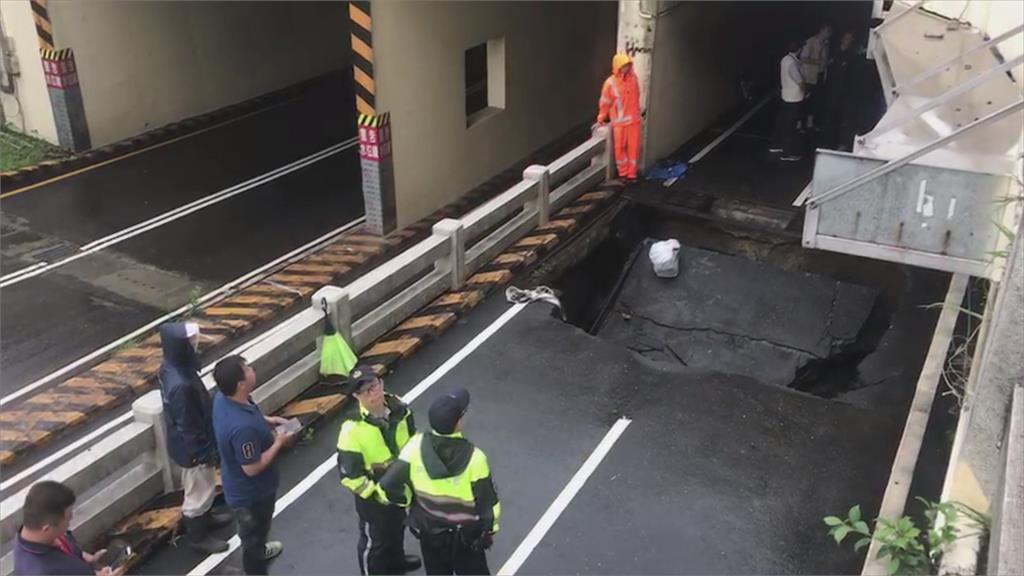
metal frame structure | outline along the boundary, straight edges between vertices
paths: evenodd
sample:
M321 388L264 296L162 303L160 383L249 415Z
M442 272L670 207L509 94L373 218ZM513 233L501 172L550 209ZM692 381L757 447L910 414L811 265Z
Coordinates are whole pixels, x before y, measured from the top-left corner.
M1024 29L1024 24L1005 32L955 56L942 63L922 72L903 83L897 84L892 90L897 96L906 93L909 88L913 87L930 78L940 73L978 51L989 48L1007 40L1021 33Z

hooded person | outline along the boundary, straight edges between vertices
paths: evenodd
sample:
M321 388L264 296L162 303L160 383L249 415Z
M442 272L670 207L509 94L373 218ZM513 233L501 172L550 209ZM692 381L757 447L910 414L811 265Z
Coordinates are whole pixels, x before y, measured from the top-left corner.
M634 71L632 59L627 54L615 54L612 60L612 73L604 82L599 102L597 123L601 125L610 122L612 129L616 164L619 177L627 181L635 181L638 176L638 165L640 157L642 126L641 128L640 89L638 79Z
M451 392L435 398L429 408L430 432L417 434L408 443L380 481L380 485L388 500L411 508L408 521L409 528L420 540L424 567L427 574L490 574L485 555L499 529L501 506L491 475L486 454L462 436L463 422L470 400L469 392L463 388L457 388Z
M212 424L212 399L199 374L201 365L196 350L200 335L199 325L190 322L161 324L159 330L163 352L163 360L158 373L164 418L167 430L167 447L170 458L183 469L181 479L184 490L182 509L187 544L206 554L227 551L228 543L214 538L209 535L210 529L231 523L232 513L212 509L216 493L216 469L218 457Z

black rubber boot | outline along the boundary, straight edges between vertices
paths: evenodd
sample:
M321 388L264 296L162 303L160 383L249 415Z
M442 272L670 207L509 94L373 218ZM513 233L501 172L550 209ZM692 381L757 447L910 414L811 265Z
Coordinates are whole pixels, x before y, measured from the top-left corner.
M228 506L215 506L208 511L206 515L208 518L208 527L211 531L231 524L234 520L234 515Z
M209 534L208 524L209 522L207 515L194 518L184 517L184 521L186 529L186 542L192 548L202 553L209 554L217 553L226 551L229 548L227 542L213 538Z

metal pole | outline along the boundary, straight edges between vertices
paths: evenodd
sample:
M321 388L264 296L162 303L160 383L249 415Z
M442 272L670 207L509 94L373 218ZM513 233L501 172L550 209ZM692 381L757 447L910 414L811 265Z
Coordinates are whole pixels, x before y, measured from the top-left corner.
M904 92L909 88L939 73L948 67L962 60L967 56L981 50L1002 42L1024 31L1024 25L1020 25L964 52L932 68L921 73L902 84L897 85L893 90L898 93Z
M874 135L891 131L920 116L924 113L940 106L966 93L991 80L993 76L1000 75L1024 62L1024 55L1020 55L1012 60L991 68L961 84L939 95L920 106L911 110L903 116L879 126Z
M892 17L886 18L884 22L871 31L875 34L880 34L883 30L911 13L915 11L923 5L924 5L927 0L918 0L911 5L908 9Z
M923 156L978 128L1000 120L1024 109L1024 98L993 113L967 125L900 158L891 161L868 172L835 187L808 201L808 209L817 208L822 202L846 193L853 189L894 171L918 158Z

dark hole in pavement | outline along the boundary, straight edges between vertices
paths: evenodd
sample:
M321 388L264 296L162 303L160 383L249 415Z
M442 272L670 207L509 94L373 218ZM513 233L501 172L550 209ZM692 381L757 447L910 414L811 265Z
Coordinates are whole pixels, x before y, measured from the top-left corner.
M544 280L559 292L568 322L598 337L619 343L647 360L686 369L699 369L745 375L763 383L790 388L825 398L836 398L849 391L879 383L863 381L858 367L876 348L889 327L893 306L883 295L885 289L868 276L837 278L810 262L799 245L773 250L747 244L765 244L764 237L738 238L736 234L713 225L684 222L647 208L631 205L619 213L587 254L555 277ZM647 253L652 236L669 237L666 232L685 225L691 238L678 238L683 245L679 279L667 280L655 278Z

